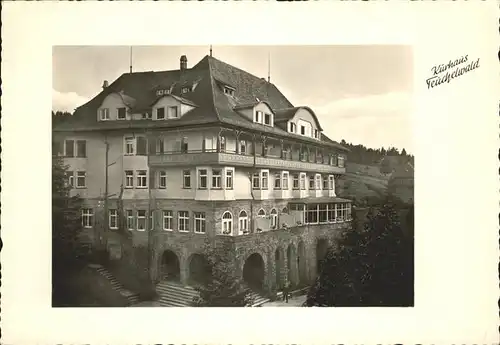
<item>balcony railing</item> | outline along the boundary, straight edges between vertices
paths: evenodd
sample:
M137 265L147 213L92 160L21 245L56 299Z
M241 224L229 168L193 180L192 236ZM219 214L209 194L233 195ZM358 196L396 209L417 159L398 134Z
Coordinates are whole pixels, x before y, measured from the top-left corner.
M254 166L258 168L269 168L287 170L292 170L308 172L327 173L333 174L345 172L345 167L341 167L323 163L300 160L284 159L280 157L255 155L244 155L233 152L204 152L200 150L180 152L168 152L152 154L149 157L150 166L198 165L211 164L225 164L235 166L245 166L250 167Z

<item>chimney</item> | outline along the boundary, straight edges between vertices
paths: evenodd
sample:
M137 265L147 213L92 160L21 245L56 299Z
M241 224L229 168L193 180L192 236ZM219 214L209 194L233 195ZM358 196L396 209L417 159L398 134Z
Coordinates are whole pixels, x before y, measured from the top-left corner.
M186 55L182 55L180 58L180 69L181 71L187 69L187 59Z
M102 86L103 90L107 88L108 86L109 85L107 80L104 80L104 81Z

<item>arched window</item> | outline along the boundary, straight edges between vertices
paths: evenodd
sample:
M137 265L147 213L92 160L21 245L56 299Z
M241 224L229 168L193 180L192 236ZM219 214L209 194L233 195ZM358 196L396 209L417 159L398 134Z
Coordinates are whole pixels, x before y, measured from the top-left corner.
M265 217L266 215L266 213L264 209L260 209L258 212L258 216L261 217Z
M246 211L242 210L239 215L239 229L240 233L244 233L248 231L248 217Z
M278 218L278 214L276 209L272 209L270 214L271 216L271 228L273 229L277 228Z
M222 233L227 235L232 233L232 214L228 211L227 211L223 214L222 219Z

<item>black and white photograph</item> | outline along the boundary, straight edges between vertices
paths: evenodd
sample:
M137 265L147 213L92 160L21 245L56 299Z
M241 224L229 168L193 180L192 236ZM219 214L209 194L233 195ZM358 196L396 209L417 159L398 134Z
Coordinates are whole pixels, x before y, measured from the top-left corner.
M251 344L255 345L344 344L498 344L499 257L498 232L500 185L498 175L500 68L497 45L499 8L494 2L236 1L40 1L32 2L7 2L2 6L1 189L1 335L4 344Z
M215 46L197 47L161 46L101 47L69 46L53 47L53 219L53 290L52 306L95 307L155 306L160 307L258 307L413 306L413 217L414 159L410 123L412 76L412 49L408 46ZM68 73L77 64L80 70Z

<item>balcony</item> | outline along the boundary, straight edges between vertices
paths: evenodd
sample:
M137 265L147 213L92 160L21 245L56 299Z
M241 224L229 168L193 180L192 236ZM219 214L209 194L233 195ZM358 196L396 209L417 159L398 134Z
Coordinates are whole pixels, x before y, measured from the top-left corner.
M327 164L304 161L291 160L268 156L269 157L236 154L228 152L211 152L189 151L187 152L170 152L153 154L149 156L149 164L153 167L188 165L223 165L236 166L253 167L255 162L256 168L286 170L310 172L334 174L340 174L345 173L345 167L340 167Z

